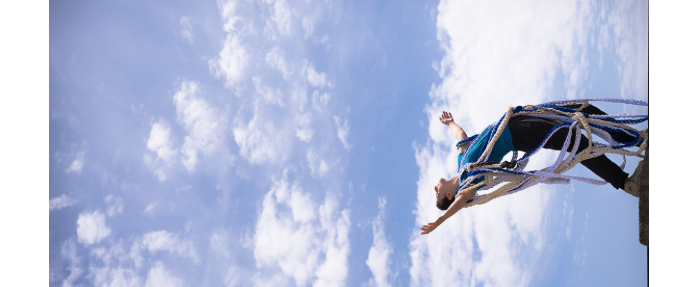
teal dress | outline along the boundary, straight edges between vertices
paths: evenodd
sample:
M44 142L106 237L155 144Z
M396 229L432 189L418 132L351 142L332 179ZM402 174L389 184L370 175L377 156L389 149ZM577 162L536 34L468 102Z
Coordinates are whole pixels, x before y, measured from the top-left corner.
M507 153L515 150L513 145L512 136L508 125L506 125L504 131L496 142L487 161L491 161L500 162ZM481 153L486 147L485 142L492 130L489 128L483 131L483 135L468 152L466 156L466 160L465 164L476 162L479 158ZM483 181L485 177L480 176L472 183L476 184ZM459 167L464 154L465 153L459 153L458 158ZM461 184L465 179L467 178L461 178Z

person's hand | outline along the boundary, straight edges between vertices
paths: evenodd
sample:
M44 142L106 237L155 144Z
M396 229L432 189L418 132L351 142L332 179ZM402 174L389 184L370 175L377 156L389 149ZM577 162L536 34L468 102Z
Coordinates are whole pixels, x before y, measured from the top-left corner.
M454 122L453 118L450 112L443 111L442 114L439 119L443 124L448 126L449 124Z
M429 223L425 225L424 225L419 229L423 231L422 232L421 235L425 235L428 234L437 228L443 221L441 217L439 217L435 222Z

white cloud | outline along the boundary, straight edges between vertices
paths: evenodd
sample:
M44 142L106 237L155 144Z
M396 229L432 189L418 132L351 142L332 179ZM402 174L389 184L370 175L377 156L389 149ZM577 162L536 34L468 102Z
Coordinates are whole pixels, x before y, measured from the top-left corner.
M105 216L98 210L91 213L86 212L80 213L77 223L77 229L78 241L86 245L90 245L99 242L111 234L111 230L106 226L105 220Z
M271 14L271 20L276 24L278 31L282 36L286 36L290 35L291 29L292 17L291 10L285 0L266 0L265 2L269 5L268 9L270 10Z
M329 167L325 160L320 158L314 153L313 149L309 149L306 155L308 162L308 164L311 169L311 174L317 176L324 176L324 175L329 169Z
M88 260L89 264L87 270L90 272L83 278L92 280L91 286L122 286L127 287L143 286L142 280L139 276L139 270L130 268L132 267L129 261L129 256L121 240L115 240L102 245L90 248L89 253L93 257Z
M567 240L570 240L570 238L572 231L574 212L574 206L569 203L570 199L570 194L574 193L575 189L574 184L570 184L569 189L570 187L570 192L565 194L565 198L563 202L563 214L562 221L565 222L565 235Z
M177 151L174 147L171 138L171 129L168 123L161 118L156 122L152 124L150 135L146 143L146 147L152 152L155 152L157 156L155 158L148 154L144 154L144 163L147 167L151 168L158 177L161 182L167 179L166 168L169 167L177 154Z
M182 81L180 89L172 98L176 108L178 122L183 125L185 129L188 133L181 148L184 158L182 161L187 170L191 172L195 170L196 165L198 161L198 153L201 152L205 155L211 155L217 148L220 141L220 136L221 129L224 125L225 119L219 115L217 110L209 105L205 100L200 97L201 91L197 82L191 81Z
M290 108L295 111L302 112L306 109L306 107L308 100L307 91L304 86L303 86L298 83L294 83L293 87L289 93L291 96L289 103L290 103Z
M253 271L244 267L234 266L230 266L223 275L222 279L226 287L245 286L250 286L263 287L267 286L271 287L282 286L292 286L292 280L281 273L268 274L264 272L253 273Z
M425 108L429 121L429 140L425 146L415 146L415 156L420 169L418 185L418 200L416 204L416 228L435 220L442 213L434 206L433 185L441 177L449 177L457 172L457 152L453 147L456 141L451 132L438 121L438 115L444 110L452 112L455 119L469 135L473 135L501 117L509 106L540 103L552 99L553 83L558 70L562 71L567 97L580 97L577 92L587 74L587 42L592 24L591 3L570 1L510 1L506 3L469 1L443 1L439 4L437 19L437 36L446 54L440 63L435 65L443 81L432 86L430 94L431 103ZM538 258L520 253L522 249L536 249L542 246L546 231L542 223L550 198L545 186L539 185L516 194L503 197L479 207L462 210L429 235L413 235L410 246L412 284L436 286L451 285L525 286L531 283L533 266ZM534 166L545 166L552 161L548 155L540 154L531 159L528 169ZM473 259L475 252L482 254L478 260ZM457 272L468 269L473 272Z
M254 286L263 287L289 286L291 286L291 280L290 280L282 274L276 273L270 276L264 276L258 273L253 278L252 282L254 282Z
M285 275L293 278L297 285L304 285L315 278L315 285L342 285L347 275L347 259L349 251L348 231L349 227L349 210L337 211L337 202L329 197L325 199L325 203L318 208L309 195L300 188L297 183L290 184L286 181L285 176L280 180L274 180L274 187L265 195L254 236L254 253L258 266L278 266Z
M144 164L153 171L160 181L163 181L167 179L167 174L165 168L165 167L159 159L155 158L154 158L149 154L144 154L143 159Z
M302 24L302 25L304 29L304 37L306 40L312 37L314 33L315 29L314 24L312 19L308 17L303 17Z
M285 152L288 148L288 138L292 131L287 130L284 126L276 126L284 123L276 123L268 118L264 109L257 103L253 117L249 122L245 123L240 114L234 119L232 130L234 138L240 148L239 152L242 157L252 163L260 164L266 162L278 162L283 160L285 156ZM273 115L268 116L273 118Z
M93 277L93 282L94 286L127 287L132 287L143 286L142 282L136 271L131 269L118 267L116 268L110 268L106 266L102 268L91 266L91 277Z
M237 1L235 0L228 1L222 0L217 0L217 6L218 6L221 13L221 16L225 19L229 19L235 17L235 13L237 9ZM226 31L231 31L235 30L233 25L228 25L228 23L226 23L225 28L229 28L231 29L226 29Z
M242 80L246 68L250 57L241 43L239 36L232 34L228 34L227 39L222 50L221 51L218 58L209 60L209 69L215 76L224 78L225 80L226 87L233 89L238 82Z
M231 35L235 35L256 34L256 30L250 21L246 21L242 16L238 15L238 11L241 9L240 4L243 3L243 11L245 2L243 2L236 0L216 0L217 4L221 13L222 18L225 20L225 24L223 25L224 31L228 32L230 36ZM248 3L246 4L257 4L255 3Z
M335 215L338 203L334 199L326 198L325 203L321 206L319 211L321 227L327 232L327 236L322 246L326 254L324 263L320 266L316 272L317 279L314 284L318 286L343 286L346 277L348 273L347 259L350 251L350 243L348 237L350 222L349 218L350 214L349 210L344 210L339 214Z
M66 171L66 172L70 173L73 172L77 174L80 174L84 164L84 161L85 151L81 151L77 153L75 160L73 160L71 164Z
M173 146L171 138L171 129L169 125L164 119L160 118L158 121L152 124L151 132L146 144L147 148L151 151L156 153L158 157L166 163L170 163L177 154L177 150Z
M328 85L328 82L327 82L325 73L320 73L316 72L312 64L308 64L306 68L307 78L308 82L314 87L318 88L322 88Z
M105 202L107 205L107 216L112 217L117 214L119 214L123 212L124 204L123 199L119 197L117 197L113 195L109 195L104 198Z
M261 96L261 99L263 99L266 105L277 105L284 108L283 98L282 100L282 94L280 90L274 90L268 87L263 85L262 82L261 77L253 77L252 79L255 85L255 90L257 94Z
M336 124L338 138L340 139L346 149L350 149L352 147L351 146L348 142L347 138L349 133L350 128L349 127L348 120L346 119L342 122L341 118L337 116L334 116L335 126Z
M154 210L157 205L157 203L152 203L148 204L144 210L144 213L150 213Z
M585 19L589 17L588 4L565 1L535 2L516 1L505 4L479 2L457 2L445 1L440 3L437 21L438 37L442 46L448 52L440 64L440 73L443 83L429 92L433 102L428 111L431 120L429 128L430 136L438 142L449 142L452 137L437 120L436 114L446 109L457 111L456 120L464 124L465 130L478 131L495 120L491 112L496 112L498 118L509 106L542 102L552 89L552 83L557 69L562 68L569 89L574 89L572 73L583 74L583 61L574 61L585 57L584 42L587 36ZM464 27L485 27L482 29L469 29ZM507 9L497 9L493 5L501 6ZM466 114L471 121L464 121Z
M49 205L50 207L50 211L56 209L54 210L59 210L65 207L71 206L75 204L76 200L73 199L64 194L63 194L59 197L57 197L50 199Z
M384 286L391 286L389 282L389 277L391 273L390 266L390 256L393 251L392 247L388 242L385 236L384 226L386 198L384 197L379 197L379 215L372 221L373 237L373 244L370 249L366 263L373 274L374 278L369 281L369 285L381 287Z
M198 264L199 260L194 247L193 242L189 241L180 240L178 235L175 235L164 230L160 231L155 231L144 234L140 243L136 248L140 248L141 245L150 252L162 251L166 251L171 253L175 253L182 257L188 257Z
M231 255L228 247L230 239L227 232L223 231L221 232L213 232L211 236L210 242L210 246L211 250L215 252L215 254L219 254L224 256L227 258Z
M325 174L329 169L329 168L327 164L324 160L321 160L319 165L318 166L317 170L318 172L321 176Z
M283 55L280 48L276 45L271 51L266 54L266 62L273 68L277 70L282 73L284 80L288 80L291 77L292 73L289 68Z
M295 118L296 126L296 136L301 140L305 142L309 142L312 138L313 134L313 130L311 127L312 122L310 113L298 113Z
M253 164L269 166L291 165L296 167L307 164L309 168L301 168L316 177L327 175L336 160L327 158L320 152L334 147L317 147L317 135L333 135L336 129L346 148L349 129L348 119L337 119L334 127L332 110L329 104L332 95L326 90L333 87L326 73L318 71L307 59L306 42L300 34L319 27L305 7L306 3L269 0L254 4L254 8L250 8L249 2L218 2L225 22L224 28L237 42L225 45L239 47L243 50L246 66L237 81L226 80L226 86L234 91L240 102L230 127L241 158ZM347 258L349 251L349 211L339 209L334 198L326 198L324 202L315 203L311 194L301 188L297 182L289 183L284 175L284 179L274 181L274 186L265 197L253 237L247 246L253 248L258 270L254 272L233 267L223 274L223 282L228 286L248 285L269 286L294 284L343 285L348 273ZM211 235L210 247L222 254L229 248L220 232ZM243 15L242 11L258 11L256 16ZM216 63L211 70L225 75ZM314 14L322 12L314 7ZM307 19L301 30L301 21ZM249 49L255 43L256 50ZM293 153L300 151L302 156ZM327 4L319 2L312 5ZM277 238L289 239L281 241Z
M331 95L330 94L326 92L321 94L318 90L315 90L312 95L312 105L314 110L320 112L322 112L328 104L331 97Z
M145 286L183 286L183 280L172 274L162 262L156 261L151 267L145 280L138 275L143 273L143 263L149 264L153 256L142 256L144 250L148 250L151 254L160 251L168 252L190 260L196 264L199 260L191 241L181 240L178 236L165 231L157 231L147 233L141 236L130 236L128 240L132 243L129 251L122 240L110 240L100 245L86 246L91 257L86 260L89 265L85 267L81 266L81 260L77 255L76 248L73 238L65 242L62 248L62 255L71 262L70 267L71 275L63 281L63 286L70 286L82 278L91 280L90 285L99 286ZM104 221L104 215L89 214L94 217L102 217L96 221ZM78 240L84 240L85 236L81 235L79 226ZM85 276L83 270L90 271ZM100 237L93 234L91 237Z
M226 272L223 276L223 280L226 287L244 286L244 283L246 283L248 278L247 274L244 274L244 271L242 271L238 268L234 266L231 266Z
M181 31L180 29L179 35L190 43L193 43L195 36L191 22L191 21L190 17L182 16L179 23L180 25Z
M61 255L71 263L67 269L71 271L70 272L69 276L63 280L63 286L72 286L73 282L81 276L83 272L82 268L80 267L80 263L81 259L77 254L75 241L72 238L64 242L64 243L61 247Z
M113 263L127 261L129 258L128 254L125 251L122 240L114 241L111 245L107 244L104 246L96 246L91 249L90 252L94 257L102 260L106 268ZM91 265L90 269L93 269Z
M604 48L609 46L611 37L613 34L614 45L616 49L615 52L621 61L617 65L618 72L621 80L621 85L620 89L622 98L630 98L648 100L648 88L646 84L648 80L648 24L646 18L648 14L648 5L647 1L618 1L613 3L614 9L603 9L599 17L607 21L600 25L600 30L604 32L598 44L600 52ZM608 3L604 3L600 5L605 5Z
M183 186L182 186L175 188L175 192L177 192L177 193L189 190L193 189L191 188L193 187L189 185L185 185Z
M184 286L181 279L173 275L167 270L162 262L157 261L148 273L148 277L145 286L148 287L173 287Z
M240 58L244 71L224 73L222 62L223 56L211 62L211 70L217 75L232 75L232 79L225 79L226 86L234 91L239 100L231 128L234 140L239 148L238 156L253 164L281 164L287 160L300 142L307 143L312 147L316 135L331 133L329 126L317 122L332 122L329 104L332 95L324 90L333 87L326 73L318 71L307 58L306 49L292 49L288 47L305 47L308 43L302 38L293 35L305 18L304 31L319 24L314 17L330 4L324 3L313 3L314 7L309 12L305 3L291 3L286 1L269 0L255 3L240 1L218 1L218 5L225 22L224 28L228 33L228 40L220 55L230 54L234 51L240 51L234 59ZM330 165L326 158L324 164L321 160L312 167L317 171L326 171ZM340 127L339 135L344 138L348 133L348 121L344 121ZM255 43L256 50L249 49L249 43ZM277 72L281 74L283 81L276 79ZM306 109L312 100L312 110ZM313 91L312 99L309 98L309 91Z

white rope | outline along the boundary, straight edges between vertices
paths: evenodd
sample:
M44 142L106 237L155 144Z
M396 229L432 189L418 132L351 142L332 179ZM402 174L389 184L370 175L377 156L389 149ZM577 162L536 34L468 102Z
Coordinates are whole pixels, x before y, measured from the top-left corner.
M551 184L569 184L570 180L575 180L597 185L608 184L604 181L588 178L562 175L567 171L582 161L606 154L617 154L622 156L623 160L621 167L623 169L626 162L625 155L642 157L641 153L646 150L648 143L647 129L639 131L627 125L614 122L605 121L602 119L641 118L649 119L647 115L588 115L588 118L578 111L589 105L587 101L600 101L631 104L647 106L646 102L631 100L605 99L590 99L586 100L563 101L547 103L545 105L553 105L577 103L583 104L575 113L561 111L553 108L529 105L522 108L533 111L521 111L514 114L514 108L510 107L498 127L494 135L476 162L464 165L465 154L458 170L462 177L465 170L469 172L483 172L465 179L459 189L457 196L461 196L474 188L483 187L482 191L506 183L500 188L488 194L482 195L475 194L463 208L486 203L502 195L515 193L540 183ZM499 164L484 166L480 165L488 159L497 140L500 136L511 118L522 115L549 119L559 123L567 121L571 123L569 127L559 126L548 135L551 135L563 128L569 129L563 146L560 150L556 160L552 165L541 170L529 171L523 171L530 157L544 146L550 138L549 136L535 149L518 161L518 166L509 172L498 170ZM590 123L607 128L619 128L636 132L645 140L636 151L630 151L619 147L619 143L613 140L612 136L607 131L590 125ZM591 146L585 147L580 147L583 129ZM598 136L609 144L593 145L593 136ZM466 154L483 135L484 132L471 141L466 150ZM570 155L565 158L565 154L570 145L574 131L575 139ZM485 180L475 185L472 184L476 177L484 176ZM512 162L516 162L516 152L512 158ZM491 133L496 123L489 126Z

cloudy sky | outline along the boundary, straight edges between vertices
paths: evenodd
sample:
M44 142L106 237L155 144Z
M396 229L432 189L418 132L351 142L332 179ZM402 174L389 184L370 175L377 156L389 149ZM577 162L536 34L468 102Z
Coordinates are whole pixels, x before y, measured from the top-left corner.
M450 111L468 134L475 134L500 117L509 106L579 98L615 98L648 100L648 1L339 1L307 0L127 1L50 1L49 6L49 286L525 286L642 286L647 284L647 248L638 242L638 199L611 187L579 183L539 186L458 213L429 236L419 236L419 227L438 218L432 189L439 177L451 177L457 171L455 138L437 119L442 110ZM647 113L647 108L599 103L609 113ZM538 169L552 163L554 154L542 152L528 166ZM569 173L587 177L596 177L580 165ZM630 157L625 171L632 173L638 160Z

